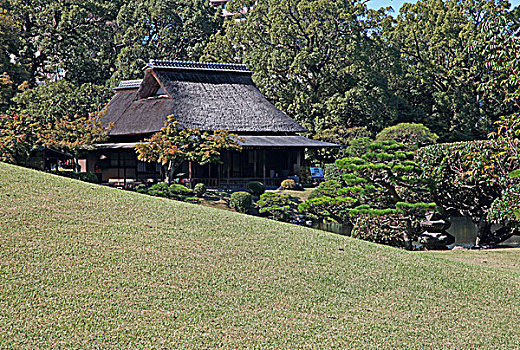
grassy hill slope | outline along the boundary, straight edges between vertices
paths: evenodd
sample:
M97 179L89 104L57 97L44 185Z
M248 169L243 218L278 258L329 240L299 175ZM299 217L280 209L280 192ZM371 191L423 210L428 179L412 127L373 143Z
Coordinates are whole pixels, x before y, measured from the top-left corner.
M310 229L239 214L106 188L7 165L0 163L0 348L240 348L467 349L520 348L520 271L485 267L445 259L443 255L405 252Z

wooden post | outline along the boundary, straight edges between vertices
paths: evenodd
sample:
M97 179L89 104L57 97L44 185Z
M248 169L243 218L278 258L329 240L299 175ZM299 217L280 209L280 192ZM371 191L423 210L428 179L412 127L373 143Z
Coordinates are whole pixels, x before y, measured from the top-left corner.
M190 184L190 188L192 188L192 162L190 159L188 166L189 164L188 173L188 180Z
M298 149L296 157L297 173L298 174L294 174L300 176L301 172L301 156L302 150L300 149Z
M263 165L263 180L264 186L266 183L266 151L264 148L262 151L263 157L262 155Z
M255 149L256 150L252 150L253 154L253 168L254 168L253 173L254 175L252 176L256 178L258 176L257 171L258 153L259 152Z

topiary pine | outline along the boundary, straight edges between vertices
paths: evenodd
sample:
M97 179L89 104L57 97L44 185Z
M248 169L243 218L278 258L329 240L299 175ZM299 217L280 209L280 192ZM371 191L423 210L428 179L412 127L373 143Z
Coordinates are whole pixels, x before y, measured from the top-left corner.
M368 151L360 157L349 157L337 160L335 165L344 171L343 177L346 187L337 188L334 195L326 195L310 199L300 206L300 210L311 212L322 217L327 217L342 223L349 222L354 223L357 217L364 216L375 216L396 215L403 224L404 229L402 233L405 247L410 250L412 240L420 231L418 218L427 211L431 210L436 207L435 203L418 200L428 196L428 183L420 177L422 169L413 159L414 153L405 151L405 144L390 140L390 141L373 142L368 147Z

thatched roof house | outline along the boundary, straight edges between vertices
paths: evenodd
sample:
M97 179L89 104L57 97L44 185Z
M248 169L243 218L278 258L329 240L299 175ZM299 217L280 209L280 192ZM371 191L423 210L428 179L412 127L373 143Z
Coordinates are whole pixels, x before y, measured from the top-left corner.
M168 115L174 115L181 126L209 131L220 129L229 130L243 137L244 152L223 154L224 164L195 168L192 174L196 181L203 181L211 185L238 180L243 181L254 179L275 182L290 175L298 174L303 160L303 149L311 147L330 147L336 145L309 139L296 133L307 131L294 120L271 104L260 92L251 79L251 73L245 65L152 60L147 66L142 80L123 81L115 89L115 94L102 121L115 124L109 134L109 142L100 146L101 150L92 155L88 168L102 173L103 182L112 178L140 180L155 179L151 174L157 170L134 160L133 148L136 143L158 131L163 127ZM118 171L115 175L116 163ZM121 177L121 168L124 173Z

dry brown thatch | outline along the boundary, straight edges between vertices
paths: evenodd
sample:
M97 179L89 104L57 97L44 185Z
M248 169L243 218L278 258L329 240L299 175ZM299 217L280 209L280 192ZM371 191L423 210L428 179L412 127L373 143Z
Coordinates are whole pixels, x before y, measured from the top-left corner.
M264 97L252 82L251 74L244 65L216 64L168 61L152 61L147 67L143 81L124 81L116 90L116 94L109 105L108 112L103 119L107 122L113 122L114 126L110 133L111 136L124 135L148 134L159 130L163 126L167 116L173 114L183 127L209 131L217 129L224 129L240 133L259 133L268 134L285 133L292 134L305 131L303 127L274 106ZM161 87L166 95L154 96Z

